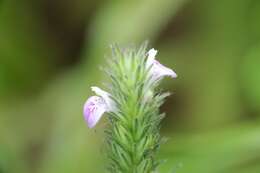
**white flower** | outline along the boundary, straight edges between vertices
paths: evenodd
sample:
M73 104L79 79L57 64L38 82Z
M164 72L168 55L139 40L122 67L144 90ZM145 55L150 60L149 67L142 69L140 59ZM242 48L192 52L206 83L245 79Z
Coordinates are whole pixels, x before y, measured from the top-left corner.
M147 67L148 67L153 64L153 63L155 59L155 57L158 51L153 48L149 50L147 54L148 54L147 63Z
M94 127L98 122L101 118L104 113L107 112L115 111L115 105L114 101L110 98L110 94L104 91L97 87L91 87L92 91L93 91L99 96L92 96L85 102L83 111L84 117L89 127L90 128Z
M159 63L159 61L155 60L155 57L157 53L157 52L158 51L153 48L148 51L148 55L147 59L146 66L148 69L151 65L152 66L151 69L151 73L153 74L151 74L154 80L157 80L162 78L166 76L171 76L169 77L176 78L177 76L177 74L171 69Z

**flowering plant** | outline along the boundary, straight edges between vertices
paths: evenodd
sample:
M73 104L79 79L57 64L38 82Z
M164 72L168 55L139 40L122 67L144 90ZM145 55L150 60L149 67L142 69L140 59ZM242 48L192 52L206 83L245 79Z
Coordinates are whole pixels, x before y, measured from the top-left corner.
M150 173L155 171L159 163L155 156L160 144L161 138L159 132L160 123L164 115L159 112L159 108L169 93L161 93L157 91L157 86L163 77L168 76L174 78L178 77L175 72L159 63L155 58L157 52L154 48L146 52L147 44L143 44L139 49L133 48L122 49L116 45L112 46L112 57L108 64L108 68L106 68L106 72L110 80L109 93L97 87L91 87L97 96L91 96L86 102L84 106L84 117L90 129L93 128L106 112L109 120L109 126L106 131L107 139L107 153L109 161L108 170L112 173Z

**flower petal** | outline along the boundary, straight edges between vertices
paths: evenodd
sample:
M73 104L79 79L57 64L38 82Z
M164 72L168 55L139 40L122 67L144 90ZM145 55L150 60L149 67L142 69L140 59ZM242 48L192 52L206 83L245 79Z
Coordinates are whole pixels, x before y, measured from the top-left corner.
M148 68L154 63L155 57L158 51L153 48L149 50L148 53L147 63L146 64L147 68Z
M83 114L84 112L84 118L87 123L89 128L93 128L97 123L105 112L107 111L107 107L104 101L101 97L96 96L92 96L85 102L84 107Z
M115 110L115 105L114 101L110 98L111 95L107 92L99 88L99 87L94 86L92 87L91 88L93 92L94 92L99 96L103 98L107 106L108 111L112 111Z
M173 78L176 78L177 76L177 74L171 69L159 63L159 61L155 60L155 57L158 51L153 48L148 51L148 56L146 65L148 69L152 64L151 73L153 74L151 74L154 80L156 80L160 79L165 76L169 76Z
M155 60L154 59L153 67L152 69L155 76L158 76L160 79L160 77L169 76L173 78L176 78L177 76L177 74L171 69L159 63L159 61Z

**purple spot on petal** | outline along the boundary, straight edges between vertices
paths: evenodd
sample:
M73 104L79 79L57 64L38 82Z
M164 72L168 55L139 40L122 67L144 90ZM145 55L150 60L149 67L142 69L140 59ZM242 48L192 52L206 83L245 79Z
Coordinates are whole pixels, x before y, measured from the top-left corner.
M102 116L105 111L106 113L106 106L104 102L101 97L95 96L91 96L86 102L84 106L83 115L84 113L84 118L87 123L89 127L90 128L94 127L99 120Z

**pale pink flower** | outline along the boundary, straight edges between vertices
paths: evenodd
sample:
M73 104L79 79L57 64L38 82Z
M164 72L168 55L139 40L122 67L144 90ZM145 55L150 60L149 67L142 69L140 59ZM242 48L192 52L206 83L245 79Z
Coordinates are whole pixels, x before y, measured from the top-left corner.
M89 128L93 128L98 122L101 118L104 113L107 112L115 111L115 105L114 101L110 98L110 94L104 91L97 87L91 87L92 91L93 91L99 96L92 96L85 102L84 106L83 115L84 113L84 118L87 123Z
M169 77L176 78L177 76L177 74L171 69L159 63L159 61L155 60L155 57L158 51L153 48L148 51L148 55L146 65L148 69L151 65L151 74L153 79L156 80L160 79L166 76L171 76Z

